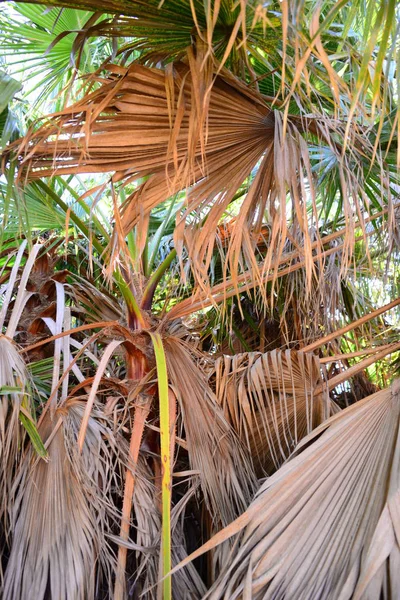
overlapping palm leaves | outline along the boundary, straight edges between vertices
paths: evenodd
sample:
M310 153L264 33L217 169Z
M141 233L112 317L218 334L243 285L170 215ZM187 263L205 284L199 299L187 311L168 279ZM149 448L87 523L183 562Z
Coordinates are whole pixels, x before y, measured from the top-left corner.
M331 328L339 311L351 259L364 264L370 238L389 242L376 250L377 262L395 248L396 215L391 194L396 192L393 174L396 119L384 122L393 98L392 80L381 75L397 52L393 2L370 3L366 18L371 36L361 40L362 55L350 50L351 44L335 35L336 18L353 40L359 41L358 21L361 2L353 6L283 2L269 13L255 2L166 3L107 3L109 12L130 14L97 25L94 18L73 49L80 53L84 36L136 36L120 49L123 61L138 59L132 65L110 64L89 81L94 91L32 131L17 146L22 164L19 182L56 173L115 172L109 199L114 206L115 226L112 230L85 201L89 193L78 194L60 178L28 184L26 198L42 193L39 205L56 203L56 216L65 215L65 252L73 255L67 286L56 278L41 289L55 292L55 305L39 318L57 338L38 342L29 352L45 347L52 357L48 402L39 427L54 463L50 469L29 450L15 472L17 508L12 515L10 531L26 554L21 564L13 546L5 580L8 594L19 598L33 581L38 598L44 595L49 581L52 595L69 598L110 594L123 598L126 568L133 577L126 586L134 594L170 596L169 577L160 582L169 567L169 547L172 536L173 565L188 553L182 522L199 515L198 498L206 508L204 539L245 509L256 484L249 456L263 471L278 467L300 438L337 408L324 399L320 364L342 362L340 355L320 359L301 353L271 353L220 359L226 367L214 392L205 378L205 356L195 352L192 336L177 318L233 297L239 306L242 293L259 287L255 313L262 316L269 303L284 312L292 306L294 334L286 337L300 345L317 337L319 328ZM277 524L268 518L266 527L281 528L273 549L282 561L277 566L263 549L269 538L263 535L253 555L253 536L240 540L241 569L231 578L232 559L224 570L230 543L213 553L213 567L208 570L211 596L290 593L297 582L301 527L285 530L287 515ZM348 476L348 486L367 479L362 466L350 473L360 447L379 467L374 442L384 438L389 457L398 418L396 401L386 393L368 404L328 421L327 431L347 436L350 418L364 425L345 443L352 461L332 463L324 435L269 480L242 519L250 521L269 489L283 490L302 456L313 466L320 450L327 465ZM168 312L164 294L154 302L155 290L175 259L176 249L188 282L185 299ZM173 597L202 597L205 587L192 564L181 580L172 579ZM341 587L326 571L327 561L295 588L307 598L321 582L327 595ZM40 503L33 481L44 485L50 522L32 522L31 513ZM176 213L175 248L157 260L157 246ZM158 385L164 384L164 395L155 387L155 340L165 353L170 386L161 378L156 352ZM63 527L53 533L56 511L52 489L59 480ZM57 556L70 552L79 536L89 542L74 554L67 573ZM215 233L236 202L236 211L224 243ZM311 530L318 496L299 512ZM158 207L165 219L150 241L152 211ZM81 510L75 524L66 509L71 499L68 483ZM277 278L285 282L287 292L281 305L275 296ZM296 476L289 483L293 502L303 503L302 490L296 489ZM175 460L172 494L163 463ZM60 190L71 193L80 214L59 195ZM371 358L368 364L399 347L393 343ZM357 371L358 367L331 379L332 386ZM171 439L170 451L160 453L163 436ZM210 271L217 265L220 271L210 290ZM391 532L387 509L382 512L385 531ZM102 564L96 573L85 568L97 559ZM168 49L164 28L175 31ZM166 526L172 499L172 534ZM382 413L390 426L379 434ZM108 266L109 290L100 278ZM8 209L12 204L9 185L4 197ZM261 570L264 565L273 569L273 580ZM279 32L275 54L269 41ZM394 535L389 536L394 558L397 553ZM309 543L307 559L313 559L315 546ZM38 558L35 548L40 542L45 550ZM376 434L371 441L364 420ZM386 136L381 147L378 134L385 129ZM348 518L348 506L344 506L339 517ZM234 525L218 538L226 541ZM329 313L326 322L319 323L321 312ZM63 41L54 36L52 51ZM83 8L94 8L89 0L82 0ZM167 408L167 424L158 416ZM243 392L237 395L233 382L238 382ZM65 477L60 479L60 464L65 464ZM338 476L333 489L341 495ZM344 53L351 55L344 72ZM389 466L381 475L386 486ZM379 572L373 583L382 586ZM97 330L91 339L83 332ZM321 485L322 503L328 500ZM120 213L118 192L124 202ZM329 274L325 289L320 283Z
M135 335L117 322L121 309L115 297L84 280L81 264L77 274L73 263L66 279L81 281L76 293L49 269L48 255L42 257L48 267L40 270L40 261L34 264L32 254L25 279L31 293L16 303L21 308L9 327L16 328L19 340L29 345L26 355L34 362L29 367L34 373L36 364L45 358L37 354L37 349L46 348L45 356L54 353L46 408L38 408L42 424L39 429L52 461L51 469L39 462L34 452L28 452L15 476L13 487L20 495L13 499L8 495L12 536L24 550L24 558L21 564L16 545L11 555L4 588L11 597L24 596L33 585L38 598L44 596L49 575L51 594L74 598L81 594L92 596L101 579L105 578L104 589L112 585L117 560L109 539L133 549L128 527L126 538L118 536L118 521L126 517L131 524L130 510L120 516L119 496L128 459L127 448L119 454L108 442L132 428L131 448L138 448L129 460L149 461L144 472L153 472L155 495L153 511L155 522L160 522L157 477L161 467L157 461L158 435L149 427L159 427L154 386L152 382L153 362L150 337L139 333ZM237 442L201 372L182 341L164 331L166 349L175 406L179 408L175 427L184 434L183 449L176 459L187 465L185 448L189 449L189 477L192 489L202 488L215 527L229 522L246 507L255 488L255 479L245 453ZM84 462L104 468L97 461L105 459L111 470L89 476L95 482L101 481L100 488L79 491L85 477L71 452L77 439L83 452L95 429L102 445L97 450L91 444L87 452L100 454ZM151 533L151 547L140 551L135 562L140 578L135 587L157 586L160 576L158 568L143 577L143 570L160 541L158 530ZM70 390L82 408L84 397L93 408L90 412L79 410L80 418L75 423L75 443L65 436L71 410L67 396ZM98 330L95 336L104 348L97 359L98 350L71 330L71 311L75 320ZM57 529L51 520L45 528L38 516L38 507L46 508L46 514L56 517L58 500L52 491L54 484L59 487L65 529ZM89 545L79 553L75 553L68 573L56 557L69 552L82 536ZM176 562L184 557L182 522L173 511L173 539L180 539L181 550L172 552ZM82 518L69 527L68 509L73 503L70 493L75 485ZM142 397L148 397L147 420L137 429ZM191 388L182 384L179 370L184 363L191 380ZM38 326L32 327L36 322L46 326L50 333L63 338L48 341ZM32 323L23 318L26 302L31 303ZM38 564L35 544L42 544L47 547ZM96 575L88 566L88 562L100 560L100 566ZM198 410L193 412L193 394L196 377ZM27 530L22 523L30 521L30 510L37 517ZM83 222L75 215L70 222L82 224L80 233L87 231ZM201 587L200 579L193 570L187 574ZM104 317L111 308L113 320L105 324ZM115 427L115 431L102 429L103 421ZM186 594L177 583L175 594ZM135 484L136 495L146 488ZM4 471L13 474L14 468L8 464ZM95 495L100 505L90 501L90 494ZM116 587L115 598L125 589L123 583L120 590ZM136 496L133 504L138 507L142 501ZM215 473L223 477L222 481L215 481ZM35 246L35 255L40 253L40 245ZM63 253L59 251L58 259L62 264ZM113 476L120 482L112 487ZM8 428L10 439L17 439ZM94 395L102 399L103 404L99 404ZM133 480L140 476L133 470ZM81 420L85 428L79 432ZM35 202L44 202L38 195ZM43 505L43 493L48 498ZM94 531L98 525L102 533ZM67 581L76 582L69 587Z
M386 172L376 135L370 138L368 125L361 128L355 119L348 119L349 112L363 107L341 103L341 115L320 102L318 78L324 81L334 106L339 106L331 92L338 80L348 93L362 88L364 104L372 98L365 92L373 86L372 102L376 99L378 70L371 81L360 66L366 80L362 82L341 75L343 55L336 56L338 49L350 51L346 39L335 37L335 27L340 25L357 39L360 35L358 26L352 29L362 7L356 4L351 12L347 6L329 7L323 3L318 7L326 19L314 33L315 24L307 8L296 3L263 13L256 4L241 2L236 8L228 2L205 8L196 4L164 3L165 13L154 5L137 2L125 10L133 15L131 32L141 39L141 18L148 25L147 35L151 36L151 26L165 29L173 14L177 29L187 34L186 20L192 19L197 37L188 39L190 75L182 68L186 82L171 84L171 70L140 70L136 61L130 73L117 68L101 90L88 97L91 105L79 104L55 120L57 134L64 125L68 136L88 138L91 126L101 142L113 144L112 154L107 157L106 146L101 151L101 158L111 167L118 167L116 179L150 177L124 204L123 224L127 230L138 219L145 223L152 206L164 200L166 195L199 181L188 194L187 205L175 233L177 252L186 244L200 288L210 297L207 273L215 243L214 233L217 222L236 196L237 189L263 157L233 229L227 253L226 268L233 276L233 293L238 291L237 272L243 270L246 282L263 292L265 276L276 280L276 266L288 237L297 240L294 244L304 248L305 286L310 296L323 280L324 254L319 259L319 269L314 267L310 252L313 242L317 251L323 243L309 232L319 221L319 187L314 189L312 171L334 172L334 176L325 179L330 199L324 203L325 218L333 210L344 215L345 235L338 277L344 275L354 250L354 219L356 215L365 240L364 210L378 209L385 204ZM312 110L318 118L287 119L287 114L273 113L263 97L229 76L229 93L235 108L229 121L218 103L222 98L218 85L225 75L221 73L212 86L212 71L218 70L218 54L212 44L214 29L228 19L236 22L238 31L246 29L251 47L251 37L261 22L267 30L283 29L285 38L299 30L302 15L310 25L310 32L293 37L299 50L293 56L286 42L288 68L285 75L277 66L281 56L263 50L266 56L252 59L260 82L275 81L272 86L276 94L284 78L303 113ZM46 156L52 166L41 174L54 172L54 168L77 168L66 161L65 150L82 159L79 169L103 169L89 139L74 140L75 148L61 139L59 163L53 161L55 146L46 145ZM394 59L395 33L391 31L393 7L384 5L378 10L370 6L366 18L375 31L387 14L385 33L379 45L379 60L390 42L389 64ZM123 138L127 119L131 123L136 116L135 131L149 131L147 141L130 156ZM251 103L259 108L260 137L248 147L251 130L236 130L238 112L256 117ZM269 249L260 264L254 257L255 241L259 236L262 219L267 221L271 230ZM206 133L213 136L213 110L216 120L226 124L225 132L235 136L229 145L218 139L204 147ZM324 156L311 160L301 136L322 142L331 163L328 169ZM166 139L155 141L147 113L156 109ZM391 102L391 79L382 77L389 86L384 103L375 102L374 106L382 108L378 131L382 131L387 107ZM334 74L323 59L320 46L323 34L327 50L336 57ZM120 152L130 159L116 166L117 154L114 142L117 135ZM169 53L162 62L167 63L183 55L181 49L174 54L172 41ZM43 140L55 132L50 126L38 132ZM157 153L161 160L142 160L147 151ZM301 43L310 46L303 60L299 56ZM299 171L303 173L303 183L298 190L295 183ZM389 226L393 228L394 220L389 197ZM77 121L67 119L72 110L80 112ZM252 26L244 29L243 21L253 15ZM125 7L114 5L110 10L123 13ZM146 53L138 54L137 59L146 61ZM372 156L375 162L371 169L367 156ZM200 100L190 105L191 94ZM197 82L203 79L205 87L202 91ZM248 74L239 73L249 85ZM228 42L228 58L234 47ZM114 249L114 256L122 246L118 243ZM205 113L210 120L206 132ZM290 202L287 206L287 187L290 192ZM185 94L186 107L179 95ZM165 171L165 158L171 166ZM267 113L270 126L264 124ZM154 23L155 13L160 18ZM393 135L394 120L390 129Z
M396 597L399 589L399 575L396 567L399 554L398 530L399 490L398 462L399 458L399 387L397 382L390 388L376 393L333 417L318 428L299 445L295 456L274 475L265 481L249 508L240 518L218 534L204 547L205 551L231 536L238 536L238 541L224 570L205 598L299 598L365 598Z
M51 371L50 392L54 400L59 377L75 356L76 375L71 372L69 385L60 387L58 406L51 400L49 406L54 415L53 422L45 415L39 430L52 461L52 471L30 450L16 472L15 489L20 495L10 499L11 525L10 533L26 551L22 565L14 550L4 578L10 597L20 597L33 583L40 598L49 572L52 593L74 598L85 590L90 598L94 585L106 595L113 587L117 561L115 543L128 550L128 563L134 562L132 586L151 597L156 596L160 575L157 557L160 551L159 473L158 444L157 396L154 391L154 363L150 342L145 333L129 331L114 318L102 325L102 309L97 305L107 299L117 314L119 303L114 294L100 290L94 296L93 285L82 281L76 299L73 286L69 294L72 312L83 326L87 323L97 331L98 348L87 338L79 338L80 327L70 330L69 322L57 319L58 310L43 318L52 334L66 332L61 339L68 340L52 350L59 374ZM196 358L187 329L174 322L161 328L167 361L172 401L177 404L176 430L176 479L172 517L172 536L181 550L173 550L173 566L187 555L179 511L196 512L196 490L200 490L214 520L209 523L209 534L227 524L248 505L254 484L251 463L246 456L246 444L253 453L253 460L259 464L259 451L248 440L263 439L259 431L271 429L275 432L269 437L272 456L287 444L288 451L303 435L327 416L329 409L314 392L320 383L320 371L315 357L273 352L256 358L269 368L251 374L251 367L230 369L232 377L242 380L247 393L237 397L228 420L224 416L197 360L204 361L205 356ZM136 458L143 466L128 471L134 479L133 515L154 526L145 534L132 528L127 539L121 538L119 527L124 474L128 460L129 431L137 432L138 415L147 404L147 414L138 437L131 438L137 450ZM32 484L39 476L42 490L48 492L47 515L55 515L51 490L60 473L57 460L67 460L60 493L66 494L62 503L65 527L55 533L51 522L43 526L36 509L30 530L24 527L37 501L37 486ZM185 597L188 585L194 597L202 597L205 591L194 567L190 565L182 583L179 573L172 578L173 597ZM257 398L257 385L261 386L256 406L252 408L263 416L254 424L246 419L247 434L237 420L235 426L244 443L243 448L229 426L231 415L246 415L246 399ZM67 507L71 484L79 496L80 516L71 531ZM81 545L67 571L55 557L71 551L77 537L88 540L87 552ZM94 401L82 447L84 460L76 454L82 418L92 400ZM230 552L226 544L214 557L217 575ZM37 564L36 544L45 544L46 552ZM95 560L100 560L96 575L84 567ZM219 381L217 392L219 396L232 395ZM84 222L75 216L69 222L83 226L79 233L87 232ZM54 341L44 338L37 347L51 347ZM57 301L65 311L59 282ZM179 484L181 470L191 483ZM107 240L99 229L96 237L105 245ZM73 587L63 588L66 580L75 582ZM72 415L74 420L73 437L69 432ZM154 490L152 504L148 501L150 488ZM83 298L86 305L85 313L74 309L84 305ZM155 313L151 318L151 328L157 322ZM101 255L92 255L92 261L101 260ZM246 363L251 357L241 357L242 365ZM52 432L48 443L47 424ZM143 476L148 480L141 482L137 479Z
M80 44L80 40L87 30L100 18L100 14L69 9L61 10L56 8L46 10L42 6L26 5L15 5L13 12L4 10L0 15L0 21L3 34L0 44L1 52L9 56L9 68L17 79L24 82L22 95L30 104L30 112L33 104L37 107L41 104L55 108L62 106L65 100L64 93L68 95L74 91L71 85L75 78L94 70L95 66L99 66L113 49L106 39L93 44L87 43L84 47Z
M204 91L199 95L198 78L205 74L200 65L204 63L204 54L189 51L189 66L180 63L165 71L133 65L127 69L109 65L110 77L100 81L101 87L81 101L55 115L49 123L32 132L18 149L29 177L48 176L52 174L115 171L114 181L146 179L126 200L122 209L122 237L137 223L144 227L152 209L171 195L194 183L187 194L186 205L175 230L175 245L179 253L186 247L199 288L208 293L208 271L215 244L216 227L245 179L250 176L260 160L260 165L241 205L239 217L234 222L226 255L226 269L231 274L233 286L238 290L240 271L244 272L243 279L262 290L272 268L272 280L276 280L277 268L289 236L297 247L303 248L307 290L311 292L313 279L322 275L325 256L318 232L318 217L315 201L309 213L307 206L307 194L315 198L311 165L306 144L300 132L326 139L328 122L302 118L287 121L277 112L270 109L260 94L250 90L225 71L216 77L209 95ZM341 200L346 218L339 277L345 274L354 250L355 213L365 241L367 237L362 212L369 205L364 199L364 182L353 169L353 163L340 158L341 144L330 147L335 154L341 183ZM269 244L263 261L259 264L253 251L260 234L265 212L269 223ZM352 155L366 151L365 141L356 132ZM336 136L344 142L345 126L335 125ZM122 246L115 237L111 262ZM206 103L206 108L196 101L197 97ZM313 246L319 254L313 259ZM314 266L315 259L320 265L318 271Z
M115 14L112 18L102 17L100 22L93 21L87 29L83 37L128 38L127 42L118 49L118 53L125 57L133 55L148 63L169 62L184 55L193 35L208 33L204 36L218 59L225 59L231 70L240 74L254 76L253 68L248 56L247 47L255 54L260 50L271 51L279 40L279 31L280 19L271 11L261 10L257 2L246 2L242 0L238 3L227 0L206 6L198 0L181 2L174 0L168 0L161 5L155 0L126 3L114 2L102 5L94 3L88 2L70 4L70 8ZM25 9L22 4L20 9L24 14L29 11L49 23L48 15L35 6ZM71 26L71 15L67 8L65 17L69 26L64 29L69 31L77 28ZM79 25L86 20L82 10L82 19ZM64 2L55 5L62 7Z

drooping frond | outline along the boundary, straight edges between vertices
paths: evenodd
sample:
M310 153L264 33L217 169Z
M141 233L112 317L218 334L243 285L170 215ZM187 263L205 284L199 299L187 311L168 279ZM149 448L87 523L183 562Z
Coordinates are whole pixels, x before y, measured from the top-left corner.
M248 510L238 519L215 536L202 550L212 547L231 536L238 534L237 544L224 570L206 597L230 599L249 597L256 599L293 598L304 600L311 598L363 598L397 597L400 583L397 566L399 557L398 518L400 441L399 430L400 404L399 381L390 387L370 396L332 417L302 441L293 457L264 483Z
M248 353L221 357L215 363L216 395L224 410L225 415L245 445L249 447L254 462L261 474L270 474L280 466L294 450L299 441L330 416L330 401L321 384L321 367L317 356L301 352L274 350L266 353Z
M355 246L354 231L357 216L362 237L367 241L362 210L369 205L363 192L362 171L354 171L354 159L364 163L366 154L373 151L372 143L357 129L352 130L352 149L342 156L346 124L326 117L287 117L277 110L273 111L260 93L249 88L225 70L213 75L204 49L197 53L189 48L188 63L169 65L165 70L148 68L133 63L128 69L109 64L107 77L98 79L100 86L77 103L50 117L49 121L18 143L18 153L29 178L58 174L115 171L114 181L146 179L127 199L122 208L122 230L124 235L137 223L140 229L146 225L150 211L174 193L188 188L185 208L179 217L174 237L178 255L186 245L197 282L203 290L209 288L207 274L216 244L215 236L219 223L243 183L248 181L247 193L243 194L238 217L234 223L226 253L225 269L230 271L234 291L238 292L240 274L247 266L261 294L265 296L264 278L271 271L275 282L277 266L288 243L304 257L305 288L310 294L313 280L323 277L324 255L318 257L322 244L318 230L318 213L315 203L314 176L305 137L319 138L330 146L340 177L340 191L346 220L339 278L346 272ZM256 245L265 220L270 228L266 252L258 256ZM115 258L121 244L115 235ZM313 248L317 251L316 260L318 268L314 265Z
M72 401L57 411L54 420L46 415L39 430L42 437L48 446L49 460L45 462L39 459L35 453L28 452L14 483L14 499L11 510L11 528L12 546L4 580L4 596L11 599L20 599L33 597L38 600L44 599L49 590L52 597L62 600L72 600L93 598L97 584L103 575L110 586L115 559L111 551L107 535L118 514L112 500L120 485L118 477L118 463L124 456L124 444L115 440L112 430L108 428L101 413L90 418L82 454L78 452L77 439L84 408L79 401Z
M25 408L29 409L29 403L26 398L28 376L25 365L14 343L4 335L0 334L0 494L2 499L0 503L0 517L6 512L11 488L12 477L14 468L20 458L19 447L23 438L23 430L20 425L19 416L21 408L25 403Z
M255 488L255 478L248 458L238 439L229 425L204 375L194 362L189 348L178 338L166 337L164 343L170 384L180 405L191 467L199 473L201 485L207 504L215 523L228 523L245 508Z
M238 75L255 77L254 69L248 55L249 49L256 54L261 50L265 52L274 50L280 34L280 21L277 15L262 8L257 0L221 0L205 4L200 0L177 2L173 0L136 0L128 2L116 0L96 2L92 0L68 3L71 10L67 9L68 4L60 0L56 7L64 6L64 11L50 10L45 12L34 6L25 7L23 2L16 8L23 16L28 15L38 28L31 32L28 25L13 22L5 27L11 39L3 45L9 50L41 53L42 57L37 59L41 67L52 58L57 67L62 66L66 54L66 67L71 66L74 54L88 62L86 52L92 60L98 60L98 52L90 56L89 40L97 37L97 48L100 40L111 38L128 38L117 51L126 59L133 54L140 55L140 61L150 65L170 62L182 57L191 44L194 34L207 46L210 52ZM47 41L50 50L43 56L46 47L41 45ZM95 13L87 13L87 9Z

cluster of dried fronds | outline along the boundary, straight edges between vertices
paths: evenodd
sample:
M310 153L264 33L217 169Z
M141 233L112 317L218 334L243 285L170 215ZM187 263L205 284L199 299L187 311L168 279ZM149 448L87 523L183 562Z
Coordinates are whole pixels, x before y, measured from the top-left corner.
M327 116L291 116L271 108L271 103L223 68L215 68L204 49L190 48L186 62L173 63L164 69L150 68L134 63L128 68L106 65L107 77L91 78L91 84L101 84L96 90L86 94L82 100L50 117L49 122L29 133L22 143L16 142L17 153L21 157L22 177L34 178L62 174L114 171L112 182L124 181L125 185L144 180L124 201L111 248L110 265L114 266L127 234L137 225L139 231L145 230L152 210L178 191L187 190L184 209L178 214L174 235L175 246L181 259L185 247L200 293L212 298L208 274L216 246L216 229L241 187L257 168L257 174L249 184L237 218L232 223L228 244L224 251L224 270L234 293L238 294L247 283L250 288L257 287L266 303L265 282L278 278L278 266L296 257L287 258L283 252L291 245L302 262L305 273L305 288L311 295L325 276L325 263L332 250L319 234L319 221L315 198L314 178L306 137L320 141L328 146L339 173L340 191L345 219L339 277L346 275L357 239L365 240L368 253L362 170L365 154L374 154L373 145L358 126L351 130L352 144L349 157L345 151L346 124ZM257 243L268 215L268 242L261 261L257 255ZM143 251L145 240L143 235L139 240L139 251ZM353 235L356 228L361 232L358 238ZM313 198L310 215L309 196Z
M127 592L151 598L172 593L173 597L230 597L273 593L278 582L284 596L299 588L296 577L298 564L324 541L327 552L346 541L339 526L331 537L316 525L322 510L343 520L343 531L354 539L346 524L350 515L364 524L358 552L348 549L348 555L361 562L360 573L379 560L374 554L380 520L385 519L385 502L392 507L392 482L398 419L398 395L386 389L343 411L328 397L328 390L383 356L399 349L398 342L354 353L372 356L330 380L323 364L345 359L347 354L322 358L303 350L259 352L220 357L215 362L195 348L186 328L168 320L135 332L116 321L93 320L71 330L71 312L77 314L85 290L85 304L97 303L90 286L81 286L76 294L52 272L39 243L27 254L25 243L11 256L1 315L7 334L0 337L3 358L0 385L3 392L1 435L2 534L5 553L4 594L10 598L25 598L34 590L35 598L123 598ZM330 598L345 586L370 585L370 573L344 582L345 558L338 549L339 567L317 553L311 569ZM36 342L19 350L11 338L27 329L26 302L36 307L36 320L42 320L53 335L48 337L39 330ZM47 402L35 406L35 367L52 351ZM194 555L212 548L212 565L188 563L187 556L203 542L207 544ZM398 304L399 300L343 328L347 332ZM317 584L302 572L303 598L310 597ZM246 525L253 536L232 544L230 538ZM164 376L167 393L167 426L162 422ZM51 309L42 307L43 290L55 296ZM376 481L372 467L386 480L364 490L364 482ZM156 340L162 343L166 371L162 374ZM164 492L165 459L171 463L170 482ZM358 478L364 494L355 518ZM373 572L379 588L388 585L384 574ZM344 332L338 331L313 344L323 345ZM161 453L162 435L167 436L168 456ZM258 491L257 477L271 475ZM169 532L170 546L167 561L164 535ZM304 523L316 534L310 537L298 523ZM169 568L178 566L184 570L168 577ZM166 533L165 501L169 508L169 529ZM309 491L312 478L319 482L314 493ZM41 278L34 267L42 263ZM163 574L172 586L164 588ZM264 543L271 538L271 551Z
M319 427L299 445L293 458L263 484L247 511L203 547L203 552L235 535L239 537L225 568L207 594L207 598L317 598L367 598L398 597L399 582L396 566L400 551L398 538L399 516L399 387L397 381L392 387L372 395L333 417Z
M52 113L35 120L18 140L10 130L9 107L19 85L0 73L9 90L0 93L0 123L3 169L8 182L0 181L1 207L5 215L0 235L0 521L2 594L11 600L66 600L228 598L334 599L339 598L394 598L400 596L399 547L399 385L393 378L400 349L396 322L385 314L400 304L396 276L389 287L387 274L395 274L398 251L398 132L400 125L393 71L399 53L395 2L365 3L232 1L126 0L56 0L47 4L86 10L81 13L25 8L39 42L50 41L38 64L57 59L58 75L46 76L48 94L60 91ZM9 51L30 52L28 25L6 25L15 38L3 44ZM392 301L378 309L377 287ZM82 58L103 55L92 70ZM96 38L102 41L92 54L90 48Z

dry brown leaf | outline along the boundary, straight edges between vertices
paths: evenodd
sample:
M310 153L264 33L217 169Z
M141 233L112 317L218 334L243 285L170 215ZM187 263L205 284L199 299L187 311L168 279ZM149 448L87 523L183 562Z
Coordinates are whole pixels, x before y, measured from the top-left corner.
M397 598L400 584L399 560L400 440L399 420L400 414L400 385L398 379L390 388L377 392L330 418L300 443L295 455L264 483L247 511L190 557L189 560L230 537L237 535L236 544L223 572L205 597L215 600L222 598L232 600L236 598L308 600L315 597L324 600L344 599L375 600L382 598Z
M181 339L173 337L165 337L164 343L170 384L180 405L184 430L188 447L188 454L191 468L198 471L202 490L210 513L216 527L229 523L248 506L252 494L256 487L256 480L247 454L225 418L216 398L208 384L206 376L193 360L192 351Z
M126 233L137 223L143 231L152 209L180 190L187 190L186 203L175 228L175 245L181 257L184 244L188 251L197 285L205 293L210 289L207 274L215 247L218 225L238 190L249 177L257 171L245 195L226 250L225 270L231 274L233 288L237 291L241 272L247 267L261 294L266 294L264 287L266 273L272 272L272 288L277 274L277 267L290 233L303 253L306 290L311 293L313 278L323 277L324 255L318 259L319 271L314 264L312 248L321 251L312 171L306 142L301 134L308 131L330 145L341 173L346 229L340 273L346 273L354 246L354 223L356 214L361 215L356 199L362 192L361 185L343 157L339 145L332 143L332 128L340 141L345 126L339 122L306 117L287 117L278 111L272 111L265 98L223 69L213 72L207 49L198 44L195 51L189 48L187 61L168 66L165 70L145 67L134 63L128 69L109 64L107 77L98 78L99 87L75 104L49 117L47 122L14 145L29 177L88 172L115 172L113 180L129 182L146 178L128 198L122 208L122 231ZM254 251L263 224L267 221L270 229L269 242L263 262L258 265ZM113 259L117 259L122 244L121 235L116 234L111 247ZM355 132L353 154L357 152L358 137ZM310 197L312 201L312 213L306 213Z
M27 390L28 376L24 362L19 354L16 346L12 340L0 334L0 494L2 499L0 503L0 517L7 516L7 501L9 497L12 483L12 475L15 466L20 459L19 448L23 438L23 430L19 422L19 416L24 394Z
M297 446L298 442L326 419L331 414L330 403L326 388L316 392L317 388L323 383L321 376L321 367L317 356L301 352L274 350L263 354L258 352L224 356L218 359L215 365L216 395L223 408L227 419L232 425L244 444L248 447L259 475L270 474L280 467Z
M63 600L87 600L94 598L96 585L103 575L110 586L115 566L115 558L110 549L107 533L118 516L118 511L112 502L113 494L118 493L118 464L124 457L124 440L116 440L101 414L94 411L89 423L82 454L78 452L77 439L85 403L70 401L64 408L57 411L54 420L47 414L38 430L48 447L49 461L45 462L37 457L34 451L28 452L14 481L14 496L10 505L11 534L12 544L4 579L4 597L17 600L32 598L43 600L49 592L52 598Z

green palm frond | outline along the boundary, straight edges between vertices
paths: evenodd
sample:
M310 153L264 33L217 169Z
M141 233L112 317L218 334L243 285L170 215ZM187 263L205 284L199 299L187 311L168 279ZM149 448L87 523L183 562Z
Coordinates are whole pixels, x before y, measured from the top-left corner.
M105 40L94 40L83 47L78 45L79 37L83 35L86 27L90 27L100 16L87 11L82 12L71 9L62 10L55 8L48 10L43 7L29 4L15 5L13 13L4 9L0 14L0 21L4 37L0 42L0 50L9 56L8 65L14 76L23 82L25 95L37 105L46 102L48 106L51 99L54 107L62 106L64 93L76 77L89 72L93 72L111 52L111 45ZM26 81L30 81L28 87Z
M18 122L16 116L9 105L17 92L21 90L22 85L16 80L9 76L6 72L0 71L0 148L4 148L8 142L18 137Z

